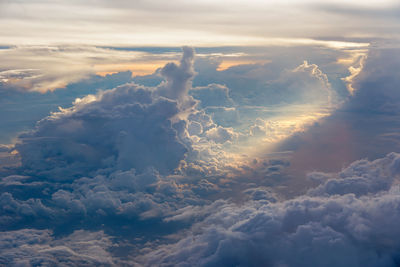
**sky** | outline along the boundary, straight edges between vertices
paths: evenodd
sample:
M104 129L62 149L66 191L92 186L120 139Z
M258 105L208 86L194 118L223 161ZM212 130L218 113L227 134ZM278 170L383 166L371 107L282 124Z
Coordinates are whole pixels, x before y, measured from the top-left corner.
M234 1L182 0L163 1L43 0L0 0L0 266L367 266L398 266L400 262L400 186L400 2L392 0L348 1L336 0Z

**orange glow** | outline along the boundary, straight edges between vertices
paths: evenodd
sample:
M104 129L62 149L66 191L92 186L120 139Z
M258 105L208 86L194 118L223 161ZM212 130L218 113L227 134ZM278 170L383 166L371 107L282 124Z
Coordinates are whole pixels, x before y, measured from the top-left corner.
M153 61L151 62L141 62L125 64L114 64L98 65L94 66L97 75L104 76L109 75L123 71L130 71L132 72L132 76L143 75L148 75L153 73L159 68L163 67L168 61Z
M230 68L234 66L242 65L257 64L265 64L271 62L266 60L262 61L246 60L240 60L236 59L234 60L226 60L222 61L220 65L218 66L217 71L222 71Z

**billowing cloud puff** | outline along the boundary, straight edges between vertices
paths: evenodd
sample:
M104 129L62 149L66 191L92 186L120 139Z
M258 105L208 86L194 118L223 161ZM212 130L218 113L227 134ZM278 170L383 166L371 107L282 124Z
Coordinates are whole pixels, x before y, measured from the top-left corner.
M309 191L309 195L343 195L351 193L357 196L369 194L375 194L381 191L385 191L389 190L393 183L400 173L400 155L396 153L390 153L384 158L370 162L367 160L360 160L353 163L348 167L341 171L336 179L328 176L331 179L326 179L326 176L319 173L313 173L309 174L310 179L322 182L318 187ZM325 177L326 181L323 181Z
M0 84L0 112L3 116L0 117L0 122L2 125L2 130L0 133L0 143L8 143L21 131L31 130L38 121L45 117L50 113L58 110L58 107L70 107L72 102L77 98L81 98L89 94L95 94L100 90L111 89L123 84L129 83L132 79L132 73L128 71L103 76L91 76L78 82L69 84L64 88L53 91L49 91L42 93L35 91L12 90L7 84Z
M212 118L215 123L224 127L231 127L236 126L241 123L240 122L240 115L243 114L239 110L234 107L216 107L212 106L214 107L209 107L205 108L205 110Z
M150 247L143 250L144 254L128 259L125 251L123 259L111 252L118 251L121 242L102 233L77 230L60 239L55 239L49 230L20 230L3 232L0 239L2 264L39 264L91 264L102 265L137 264L147 266L224 266L228 265L263 266L397 266L400 232L396 230L400 214L400 191L398 186L400 179L400 154L392 153L383 158L372 162L364 160L355 162L337 174L312 173L309 177L321 184L306 194L282 201L272 188L258 187L245 190L248 199L239 206L228 201L219 200L208 205L187 201L185 205L177 205L164 220L164 226L173 224L184 225L190 222L196 222L189 231L183 231L188 235L176 243L158 246L154 251L155 243L147 243ZM191 197L168 181L151 172L137 176L130 172L117 172L108 178L83 178L74 184L75 189L72 193L67 190L59 190L52 195L54 216L58 216L66 210L71 210L64 219L78 219L84 216L107 223L101 216L108 214L110 219L115 219L111 212L131 216L134 209L143 209L142 217L151 216L174 204L179 193L184 199ZM12 207L12 199L5 200L3 193L2 209L19 210L29 217L33 201ZM162 201L166 204L146 213L146 207L150 207L157 196L172 196ZM214 185L203 179L199 184L198 190L217 190ZM38 201L35 208L42 217L46 209ZM140 225L136 224L136 230L146 230ZM9 217L15 226L16 217ZM19 177L20 182L28 177Z
M184 54L179 66L172 63L166 65L160 72L166 77L166 81L156 88L149 88L133 84L128 84L94 95L89 95L81 99L76 100L73 107L55 113L39 122L33 131L23 134L19 138L20 142L15 146L21 157L22 166L27 172L48 177L54 180L61 180L89 174L100 169L115 168L119 170L128 170L134 167L139 173L152 166L162 173L169 173L176 168L185 155L188 149L179 137L184 129L179 125L186 123L180 119L178 115L195 104L194 100L187 94L193 74L193 50L189 48L184 48Z
M393 153L382 159L371 162L365 161L355 162L333 178L327 174L318 176L325 176L326 181L308 194L284 201L277 202L275 197L261 188L248 190L253 200L239 206L227 203L209 207L209 216L199 223L194 225L192 233L175 244L162 246L140 258L145 266L307 266L398 266L400 233L397 226L400 216L400 197L398 184L400 175L399 162L400 155ZM192 210L192 216L196 216L197 210ZM186 211L185 218L190 215Z
M234 66L225 70L214 73L210 73L205 70L199 73L195 80L196 85L201 84L204 91L198 91L194 90L190 93L196 98L201 98L205 103L205 89L211 85L204 84L205 80L212 81L217 84L225 84L229 89L229 96L237 105L263 106L267 106L283 104L303 103L314 104L326 104L334 101L336 96L335 89L332 89L331 84L326 73L322 71L319 65L315 64L311 64L306 61L295 66L296 62L302 62L297 57L295 61L292 57L290 62L285 62L286 66L281 62L286 56L280 55L279 60L272 55L269 56L274 60L266 64L251 64ZM222 100L221 93L216 96L217 90L212 93L215 95L212 103L216 104L217 99ZM332 74L329 78L336 82L335 78ZM209 64L207 68L213 68Z
M205 87L196 87L191 90L190 93L194 98L200 100L200 105L203 107L230 107L234 105L233 101L229 95L229 89L225 86L217 84L211 84Z
M98 175L94 177L88 177L76 178L73 183L49 183L33 177L12 175L2 179L0 186L1 191L0 200L0 229L4 230L16 227L34 227L54 229L59 232L63 232L84 227L101 227L113 232L117 235L121 234L120 230L115 230L113 225L117 222L127 229L137 228L143 230L160 223L161 218L168 216L176 210L188 205L202 205L211 202L198 196L216 192L216 186L204 179L199 181L192 181L190 188L184 185L189 181L179 176L163 176L153 169L149 169L141 174L136 174L135 170L123 171L117 171L108 175ZM145 220L153 220L153 224L145 225ZM130 234L142 236L142 232L138 231ZM157 229L152 229L153 235L159 233ZM160 226L160 232L166 231Z
M193 67L194 59L194 50L189 47L183 47L183 55L179 66L174 63L169 63L164 66L160 71L161 75L166 78L166 82L162 83L157 90L159 95L164 96L170 99L174 99L178 101L181 105L194 105L193 100L188 96L188 92L191 87L191 82L195 74Z
M322 103L329 104L331 100L333 92L329 83L327 75L322 72L317 65L308 63L307 61L292 70L288 70L282 73L280 78L276 80L266 82L265 92L263 94L268 104L281 103L299 103L320 104ZM259 95L254 97L260 97Z
M186 151L185 146L179 141L171 119L180 112L176 101L164 98L152 98L152 92L138 86L130 84L100 94L96 96L88 96L76 102L74 107L57 113L39 122L35 130L20 136L21 142L15 146L21 156L22 162L22 167L38 174L50 177L56 180L78 175L84 175L99 169L117 166L117 168L124 170L132 168L142 171L147 167L155 167L162 172L171 172L183 158Z
M234 132L232 128L224 128L220 126L218 126L218 127L210 129L205 133L207 138L217 143L224 143L228 141L232 141L239 136L238 135L238 134Z

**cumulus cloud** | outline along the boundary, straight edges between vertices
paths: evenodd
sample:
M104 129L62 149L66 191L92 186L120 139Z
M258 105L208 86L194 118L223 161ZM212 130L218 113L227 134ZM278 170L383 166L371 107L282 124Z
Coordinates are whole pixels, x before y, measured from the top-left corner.
M194 50L189 47L183 47L183 55L179 66L174 63L168 63L160 70L160 74L166 78L165 84L161 84L158 90L159 94L166 97L170 99L175 99L179 102L183 104L190 99L188 96L188 92L191 87L191 82L193 78L195 73L193 68L194 58Z
M60 239L55 239L49 230L20 230L4 232L0 242L2 249L1 259L4 264L18 264L32 265L36 263L117 265L123 263L150 266L210 266L233 265L258 266L262 265L283 266L397 266L400 232L396 231L400 214L398 207L400 203L399 185L400 179L400 154L392 153L383 158L373 161L362 160L355 162L340 172L331 174L311 173L309 177L320 184L306 194L284 201L271 188L257 187L245 190L246 201L240 205L224 200L218 200L210 204L189 202L170 212L164 220L165 223L194 224L178 242L159 246L155 243L146 243L152 247L144 249L135 259L122 259L110 252L112 247L118 247L120 242L101 232L90 232L78 230ZM71 193L64 190L59 190L51 196L57 211L86 209L85 213L77 213L81 219L83 214L98 219L105 214L120 213L130 217L139 206L144 211L152 204L145 194L137 195L121 194L121 189L131 193L138 191L149 192L153 195L173 196L179 189L171 189L172 183L158 177L155 172L136 176L131 172L118 172L109 177L83 178L75 183L78 188ZM13 210L24 210L24 216L29 216L30 211L27 204L12 208L12 201L9 199L2 203L3 208ZM199 190L216 190L216 186L203 179L199 184ZM161 200L169 205L175 201L176 197ZM122 203L131 197L136 197L136 202ZM144 212L143 216L153 216L154 210L149 213ZM64 219L73 217L73 213L69 213ZM85 195L77 199L79 192ZM36 203L36 209L39 210L40 203ZM166 206L159 206L165 210ZM15 223L15 217L11 220Z
M111 231L116 220L123 225L136 225L145 220L153 220L154 224L161 223L162 218L187 205L203 205L211 201L199 197L217 193L219 189L214 180L208 180L205 174L218 174L224 163L218 159L226 156L219 147L212 148L213 144L231 141L237 135L233 130L217 126L203 110L195 109L196 101L188 94L194 74L193 65L194 50L186 47L179 65L172 63L166 65L160 72L166 79L157 87L147 87L130 83L108 90L76 99L72 107L60 110L38 122L35 129L20 135L17 144L13 147L7 147L7 151L13 150L20 159L22 165L2 174L0 201L2 205L0 214L1 220L0 229L32 227L47 228L62 232L90 225L98 227L101 225ZM197 175L188 178L189 173ZM140 226L144 229L151 226Z
M354 162L348 167L341 171L336 179L330 177L316 188L309 191L309 195L343 195L351 193L357 196L369 194L375 194L381 191L388 191L399 174L400 166L400 159L399 154L392 153L383 158L370 162L367 160L361 160ZM309 174L310 178L316 181L321 181L324 175L311 173Z
M232 141L239 136L238 135L238 134L234 132L232 128L224 128L220 126L218 126L218 127L210 129L205 133L208 139L213 141L217 143L224 143L228 141Z
M305 103L314 104L321 103L330 104L333 92L329 83L327 75L322 72L316 64L310 64L306 61L302 62L304 63L291 70L284 71L279 79L272 81L268 81L265 86L264 92L259 92L262 94L255 95L255 97L264 96L264 99L268 99L268 104L279 103Z
M286 49L285 53L281 50L271 48L256 55L263 57L268 63L260 64L240 64L221 71L213 70L215 66L210 58L208 63L203 59L198 60L199 75L195 78L194 83L196 86L200 85L203 90L198 92L195 90L191 93L195 97L203 98L203 102L205 101L204 96L199 95L205 93L204 90L208 87L210 82L217 84L221 84L229 88L229 96L236 104L254 106L266 106L277 105L287 103L323 103L327 104L331 101L336 101L337 93L344 95L346 90L342 80L336 76L346 77L347 73L347 69L336 64L337 57L349 57L338 52L328 56L323 60L306 49L300 48L293 49L293 51L300 51L301 56L292 52L292 49ZM214 91L214 98L213 103L221 98L222 94L216 95L217 91ZM313 48L314 53L319 49ZM249 52L250 55L255 52ZM255 61L256 57L251 59Z
M229 89L225 86L218 84L211 84L205 87L196 87L191 90L190 93L193 97L199 100L202 107L231 107L235 104L229 95Z
M8 172L2 172L0 201L2 205L0 214L1 220L1 229L8 229L13 226L24 227L46 227L60 231L93 223L95 217L97 226L102 224L111 229L113 220L119 220L124 224L132 224L141 220L158 219L185 205L205 203L198 195L216 192L216 186L205 179L198 181L190 181L191 187L187 186L188 181L178 172L184 172L183 167L204 171L201 166L197 168L199 149L207 150L207 144L194 147L190 135L202 135L202 128L206 131L216 127L209 116L202 111L194 110L195 101L188 93L193 75L193 49L185 47L182 59L179 65L172 63L166 65L161 71L166 80L157 87L147 87L130 83L108 90L76 99L71 108L61 109L38 122L34 130L21 134L15 147L1 146L5 153L12 150L20 159L21 165L14 167ZM184 160L192 160L190 164Z
M361 158L377 159L393 151L400 151L400 145L398 133L400 122L398 118L400 95L398 90L400 62L399 49L374 48L369 51L368 56L365 60L362 71L356 76L352 78L352 85L355 90L353 96L349 96L348 100L330 115L312 126L307 131L295 135L284 142L278 149L283 150L294 150L293 161L300 168L307 171L315 170L332 171ZM323 151L319 148L323 146Z
M51 116L39 122L35 130L20 136L21 142L17 144L16 148L21 156L22 166L28 170L57 179L70 176L87 174L91 171L112 166L117 166L122 169L135 168L139 171L143 171L146 167L153 166L163 172L172 171L184 156L186 148L178 139L170 119L179 113L177 102L164 98L152 99L151 92L134 85L126 85L111 91L105 92L95 96L88 96L78 101L72 108L55 113ZM153 161L156 156L159 161Z
M140 258L141 262L147 266L155 265L162 266L219 266L223 265L250 266L398 266L399 233L396 229L400 214L399 210L400 200L398 185L400 172L398 166L399 154L391 153L384 158L372 162L364 161L356 162L336 175L325 174L327 180L320 186L306 194L292 199L277 202L275 197L261 188L247 190L253 200L238 206L231 203L222 204L214 209L210 206L210 213L203 221L194 225L192 233L175 244L164 245ZM198 212L193 210L193 216Z
M81 98L89 94L95 94L100 90L111 89L123 84L128 83L132 80L132 73L128 71L103 76L91 76L76 83L68 84L65 88L49 92L42 93L35 91L30 91L18 90L7 83L0 84L0 113L4 115L0 117L0 122L2 125L2 130L0 133L0 142L5 143L11 143L13 138L20 132L30 130L34 127L35 123L45 117L49 114L58 110L58 106L66 108L71 106L73 101L77 98Z
M161 219L188 205L203 205L211 202L200 197L217 192L217 186L204 179L197 182L191 182L191 187L184 186L188 181L179 177L162 176L156 171L151 169L141 174L136 174L134 170L126 171L117 171L108 175L100 175L93 177L83 177L75 180L72 184L64 183L53 183L41 181L29 176L20 176L14 175L3 178L0 184L1 188L0 203L0 229L4 230L16 227L20 228L29 227L49 228L62 233L83 227L100 227L112 232L117 236L121 235L123 231L128 231L130 235L148 239L144 233L151 229L153 236L168 230L162 228L170 226L161 224ZM125 230L115 229L115 223L124 226ZM137 227L138 231L130 232L131 227ZM153 221L147 225L145 221Z
M177 116L194 105L194 100L187 93L193 74L193 50L189 48L184 48L184 54L179 66L172 63L166 65L160 72L166 77L166 81L156 88L148 88L134 84L127 84L111 90L77 99L71 108L63 109L40 121L34 130L19 136L19 142L15 147L21 156L22 168L39 175L46 176L54 180L62 180L81 175L86 175L99 169L114 168L125 170L135 168L139 173L150 167L155 167L158 171L165 173L173 171L183 159L188 149L180 137L185 128L178 126L186 123Z

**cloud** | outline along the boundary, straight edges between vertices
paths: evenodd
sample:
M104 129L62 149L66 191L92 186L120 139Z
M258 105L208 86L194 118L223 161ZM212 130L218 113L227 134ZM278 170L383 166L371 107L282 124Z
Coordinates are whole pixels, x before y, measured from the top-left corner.
M4 88L23 91L34 91L43 93L66 87L72 83L76 83L88 78L93 78L94 75L99 74L105 76L112 73L129 71L135 75L141 75L150 74L158 67L160 67L169 61L180 58L178 53L168 53L155 55L145 51L139 51L116 49L84 45L21 45L8 47L4 49L0 49L0 56L2 60L0 63L0 86Z
M161 67L167 62L178 59L178 48L115 47L65 46L19 46L5 49L1 68L6 73L17 73L25 71L25 76L19 76L0 85L0 112L5 115L0 118L3 128L0 134L0 142L10 143L18 132L31 129L36 123L50 112L57 111L58 107L68 108L76 97L81 98L88 94L96 94L98 90L107 90L132 81L147 87L156 87L165 79L160 75ZM198 108L206 107L207 112L217 124L226 127L232 127L252 117L255 109L240 110L232 107L238 103L254 106L255 104L268 105L271 100L269 94L257 95L253 91L266 91L265 85L283 74L287 70L294 69L305 60L315 63L329 78L333 90L343 95L346 90L341 79L347 75L347 67L336 63L337 58L347 57L349 52L329 50L314 47L278 48L255 48L237 47L206 48L197 48L201 55L194 62L196 68L199 72L193 80L193 86L188 93L199 101ZM67 84L64 89L42 86L41 93L36 92L32 86L24 89L15 85L26 78L33 85L40 87L41 81L50 81L55 74L55 79ZM221 71L217 71L219 63L234 59L240 65ZM242 65L252 61L257 62L270 62L265 64ZM34 78L30 78L28 69L35 72ZM259 114L260 117L270 116L270 112ZM76 78L75 72L78 72L80 78ZM94 72L106 76L93 75ZM152 75L136 76L147 73ZM322 52L325 57L318 57ZM281 96L286 99L292 96ZM83 77L81 69L85 69ZM274 104L282 104L281 100ZM54 92L45 91L55 89ZM233 99L238 102L232 103Z
M194 98L200 100L201 107L205 107L205 111L212 116L213 120L221 126L239 128L238 126L245 124L249 126L258 118L265 120L274 116L280 116L277 107L288 105L282 115L285 116L291 108L289 105L303 105L304 109L315 108L314 114L324 112L336 105L338 101L346 97L348 93L342 80L336 76L347 77L347 67L336 64L337 57L347 56L333 53L323 60L316 57L306 49L296 48L302 50L302 57L292 53L292 49L286 49L286 54L278 49L270 48L264 57L268 63L262 64L240 64L221 71L217 70L218 65L213 58L208 59L200 58L196 62L200 73L194 79L194 87L190 92ZM307 60L314 61L320 65L310 64ZM263 107L274 107L274 113L269 109ZM250 55L261 52L249 51Z
M57 111L60 106L64 108L70 107L76 98L81 98L89 94L95 94L100 90L111 89L131 81L132 73L128 71L104 76L91 76L76 83L72 83L68 85L63 89L56 90L52 92L41 93L34 91L27 92L14 87L9 83L0 84L0 111L3 115L0 119L0 121L3 126L0 135L0 142L5 143L11 143L13 138L15 138L18 132L29 130L34 126L36 122L43 118L52 112Z
M307 0L281 3L250 1L245 7L238 1L231 2L228 9L224 2L196 1L188 3L176 0L167 5L161 1L131 4L124 1L116 1L111 4L104 1L94 1L95 5L74 1L43 2L33 3L25 0L17 3L3 1L1 11L1 24L9 26L3 28L1 43L13 45L31 43L36 44L51 43L96 44L151 45L156 46L160 44L170 46L183 44L216 46L221 45L267 45L320 44L333 47L357 46L352 38L347 42L328 41L324 40L333 36L368 36L370 40L382 37L399 38L395 29L399 26L396 16L397 5L390 0L378 5L376 1L367 9L361 0L351 5L338 0L325 2L321 7L320 2ZM203 18L207 15L213 23L204 24ZM238 12L245 23L239 23L235 17ZM287 7L288 3L295 5L295 11L290 11ZM276 22L285 17L285 24L276 25ZM265 12L270 12L271 16L265 17ZM33 15L26 18L25 12ZM385 25L384 30L376 25ZM354 27L347 27L350 22ZM85 28L80 27L85 22ZM129 31L131 35L124 35ZM118 25L117 29L112 25Z
M400 197L398 189L399 175L399 154L392 153L381 159L372 162L364 161L355 162L336 176L326 174L327 180L320 186L306 194L292 199L277 202L275 197L260 188L247 190L252 196L253 201L246 202L240 206L230 203L209 207L209 215L203 220L193 226L192 233L175 244L164 245L140 258L142 263L147 266L155 265L162 266L178 265L183 266L219 266L223 265L268 266L397 266L400 232L396 230L400 213L398 207L400 203ZM192 210L192 217L199 211ZM185 218L189 216L186 211Z
M400 141L397 134L400 123L398 119L400 95L398 90L400 62L398 49L378 48L371 49L364 63L362 71L356 76L352 78L352 86L355 90L354 95L349 97L347 101L330 115L312 126L306 131L295 135L279 145L278 150L290 150L295 151L292 161L292 165L297 171L302 170L309 171L313 170L334 171L349 163L362 158L377 159L391 152L400 150ZM325 150L320 150L322 145Z
M61 189L51 195L53 214L61 220L86 217L90 220L95 219L107 224L107 220L99 218L103 216L113 217L118 213L128 217L138 213L133 210L140 210L145 218L152 218L157 210L147 210L161 194L158 212L163 212L186 198L185 204L176 206L167 213L163 224L151 230L156 232L171 224L185 225L193 223L189 230L177 235L179 241L160 245L151 242L141 246L145 249L130 259L115 255L110 251L118 251L118 246L124 249L122 240L105 234L101 231L92 232L77 230L64 237L55 239L50 230L32 230L28 229L4 232L0 239L1 259L4 264L22 263L27 264L43 263L62 264L98 264L102 265L137 264L147 266L194 266L244 265L249 266L269 265L300 266L397 266L400 231L396 230L400 214L397 209L400 205L399 184L400 179L399 154L391 153L384 158L373 161L362 160L353 163L339 173L329 174L309 174L312 179L320 184L306 194L284 201L271 188L257 187L245 190L246 201L238 205L226 200L218 200L210 204L190 202L187 195L172 183L152 172L137 176L132 172L117 172L108 177L82 178L74 182L72 193ZM29 201L14 207L9 198L1 205L3 209L18 210L25 216L30 216ZM203 179L199 190L216 190L215 186ZM40 209L40 202L36 202L36 212ZM183 194L182 199L178 201L177 194ZM16 217L12 215L12 221L15 226ZM146 230L137 226L136 230Z
M191 90L190 93L194 98L200 100L201 107L231 107L235 104L229 95L229 89L225 86L217 84L210 84L209 86L203 87L196 87Z
M188 98L188 92L191 87L191 82L195 74L193 67L194 61L194 52L193 48L187 47L183 47L183 55L180 62L179 66L174 63L169 63L164 66L160 71L161 75L166 78L166 84L161 84L158 89L158 93L162 96L164 96L170 99L175 99L182 104L187 104L183 102L191 101L189 96Z
M267 81L263 88L254 94L254 99L258 103L262 103L263 100L268 104L288 103L292 104L297 103L319 104L324 103L330 105L331 100L333 100L331 96L334 93L331 88L327 75L322 72L317 65L308 63L306 60L303 63L292 70L287 70L282 72L280 77L277 80Z
M314 195L342 195L351 193L357 196L369 194L375 194L381 191L388 191L399 173L400 161L399 154L391 153L386 156L385 158L376 160L372 162L365 160L361 160L354 162L348 167L340 172L337 179L333 179L331 178L324 182L316 188L309 191L309 194ZM309 178L313 179L313 173L311 173ZM320 174L317 174L321 180Z
M177 243L162 245L138 259L141 263L148 266L152 265L167 266L171 265L190 266L194 264L201 266L239 265L250 266L398 266L399 234L397 223L400 217L399 173L399 153L390 153L383 157L373 160L357 160L339 172L326 173L314 172L307 175L311 182L304 183L308 190L303 195L299 189L297 195L285 200L275 193L260 187L246 189L249 201L237 205L229 202L224 203L215 208L209 205L207 214L200 210L185 211L182 217L186 220L200 216L202 219L193 225L188 236L182 237ZM325 121L316 124L303 134L291 139L295 151L291 161L292 174L298 175L300 183L303 171L327 168L330 172L347 161L360 158L360 153L376 159L380 154L394 150L398 135L391 135L391 141L379 139L383 134L391 132L398 128L397 113L397 69L398 61L393 49L370 52L363 70L353 81L356 91L346 104ZM308 147L308 153L304 153L303 147ZM305 136L305 139L297 140L299 136ZM304 69L313 70L304 64ZM352 154L353 149L357 149L358 153ZM180 219L176 214L173 219Z
M68 236L60 239L55 239L50 231L46 230L40 230L24 229L15 231L3 232L0 238L0 264L7 266L48 266L52 265L63 266L79 265L80 266L113 266L116 264L111 255L107 250L112 243L109 237L102 232L90 232L79 230Z
M228 141L232 141L238 137L238 134L234 132L232 128L224 128L220 126L216 127L218 128L213 128L207 131L205 134L209 140L211 140L217 143L224 143Z
M15 147L2 148L2 154L17 150L21 159L21 165L0 173L0 247L1 263L8 264L88 265L209 266L233 265L254 266L392 266L398 265L399 234L397 223L400 219L399 176L400 155L394 152L374 161L358 160L339 172L314 172L309 174L305 189L301 188L293 195L280 193L291 190L282 182L289 175L284 171L294 165L284 153L262 158L249 156L237 148L252 138L276 138L299 127L292 118L259 118L271 111L267 104L258 108L236 100L231 87L215 84L192 89L194 74L194 50L185 47L180 63L170 63L158 71L166 79L154 87L130 83L76 99L70 108L63 108L40 121L32 131L21 134ZM319 65L304 62L292 68L275 70L279 75L268 85L272 91L280 89L282 102L291 102L283 96L297 93L306 101L328 103L332 86ZM228 112L244 130L239 127L220 125L210 110ZM231 74L236 73L260 75L266 66L241 66L230 70ZM201 92L197 100L191 92ZM283 104L281 108L288 114L288 106ZM248 111L244 124L241 116ZM229 98L237 106L231 108ZM293 184L303 180L292 179Z
M225 166L218 160L226 155L217 147L212 149L213 144L205 136L208 131L215 128L217 134L214 139L218 142L229 141L234 133L232 129L218 128L204 111L195 109L196 101L188 94L194 74L193 65L194 50L186 47L179 65L172 63L166 65L161 71L166 80L157 87L147 87L131 83L126 84L75 100L72 107L60 110L39 121L34 129L20 135L15 147L7 147L7 151L18 151L21 164L2 174L0 191L1 213L0 229L31 227L47 228L63 232L90 225L98 227L102 225L111 231L116 220L123 225L141 225L141 221L153 220L154 225L161 224L161 218L186 205L198 205L210 202L199 196L218 193L218 186L212 181L184 176L188 173L196 173L201 176L207 173L217 173ZM204 161L209 155L214 155L212 160ZM143 229L147 229L148 225L139 226Z
M210 202L198 196L216 193L218 187L207 179L199 180L183 176L191 170L199 170L198 174L208 172L208 163L203 163L200 154L209 152L210 146L205 139L194 134L205 135L202 131L193 133L192 129L196 123L200 130L208 130L216 127L209 116L202 111L194 109L196 102L188 93L194 73L193 66L194 51L186 46L180 64L171 63L161 70L166 80L157 87L147 87L131 83L123 85L75 100L72 107L60 110L39 121L34 129L21 135L14 147L7 147L7 151L16 151L21 163L2 173L0 192L0 203L1 229L32 227L47 228L62 232L75 230L90 225L98 227L102 225L112 232L115 220L124 225L141 225L141 229L152 227L151 223L147 225L140 221L153 220L153 225L161 224L161 219L177 209L189 204L196 205ZM201 138L204 142L195 147L192 142ZM218 159L214 159L213 165L218 165ZM117 230L117 235L122 233Z
M0 144L0 153L3 152L9 152L11 148L9 145Z
M362 71L353 80L353 86L356 91L355 95L345 108L358 112L371 113L389 113L396 114L400 111L397 104L400 99L400 95L396 87L400 83L400 78L398 77L399 57L398 53L400 49L371 49L365 62Z
M184 54L179 66L172 63L166 65L161 72L166 77L166 81L157 88L147 88L133 83L120 86L114 89L77 99L71 108L63 109L40 121L34 130L19 136L19 141L15 147L21 156L22 168L31 173L48 177L54 180L70 179L77 176L87 175L100 169L112 168L122 170L128 170L134 167L138 172L142 172L149 167L153 167L163 173L169 173L178 167L179 162L183 160L188 149L180 137L185 129L177 125L186 124L178 116L196 103L187 93L194 73L192 68L193 58L193 50L184 47Z

